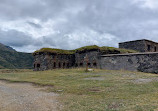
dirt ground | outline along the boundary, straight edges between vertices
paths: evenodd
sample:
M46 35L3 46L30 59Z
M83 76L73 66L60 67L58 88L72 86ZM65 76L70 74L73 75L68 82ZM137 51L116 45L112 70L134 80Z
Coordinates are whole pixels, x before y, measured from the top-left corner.
M48 93L44 91L41 91L45 88L36 87L31 84L25 83L10 83L2 81L0 81L0 111L55 111L59 110L58 104L59 104L57 100L58 95L54 93Z

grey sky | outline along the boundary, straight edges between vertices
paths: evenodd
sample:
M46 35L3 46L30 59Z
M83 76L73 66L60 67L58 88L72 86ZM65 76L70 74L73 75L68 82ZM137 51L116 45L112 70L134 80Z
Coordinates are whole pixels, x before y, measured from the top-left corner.
M154 41L158 41L158 0L0 0L0 42L7 45L11 46L19 51L28 52L32 52L38 49L43 47L47 47L67 49L72 49L87 45L112 46L117 47L119 41L120 42L130 40L143 39L141 38L149 39Z

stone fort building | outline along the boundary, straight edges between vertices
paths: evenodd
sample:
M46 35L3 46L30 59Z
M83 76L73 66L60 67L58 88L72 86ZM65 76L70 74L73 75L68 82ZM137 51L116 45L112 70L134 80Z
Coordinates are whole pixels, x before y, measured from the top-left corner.
M138 40L125 42L119 43L119 48L129 49L136 50L140 52L157 52L158 50L158 43L157 42L149 41L151 40L141 39L143 40Z
M87 67L92 68L106 69L113 70L125 70L138 71L154 73L158 73L158 43L149 40L143 39L142 40L138 40L119 43L119 48L105 47L99 47L95 45L94 46L90 46L82 47L78 49L74 50L63 50L59 49L43 48L35 52L34 53L34 70L37 71L50 70L64 68Z

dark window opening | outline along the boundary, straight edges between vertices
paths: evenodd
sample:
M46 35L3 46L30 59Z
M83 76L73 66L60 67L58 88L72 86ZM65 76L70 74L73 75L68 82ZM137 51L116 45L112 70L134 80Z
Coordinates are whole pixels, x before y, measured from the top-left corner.
M34 64L34 68L36 68L36 64Z
M148 49L149 52L151 48L151 46L149 45L147 45Z
M88 66L91 66L91 63L88 63Z
M80 63L81 68L83 65L83 63Z
M61 63L59 63L59 68L61 68Z
M67 68L69 68L69 63L67 63Z
M93 63L93 66L96 67L97 65L97 63Z
M37 64L37 68L40 68L40 64Z
M54 62L54 68L56 68L56 62Z
M76 62L75 66L78 67L78 64Z
M73 62L72 64L71 62L71 66L74 66Z
M154 49L155 53L157 51L157 47L155 47Z
M63 68L65 68L65 63L63 63Z

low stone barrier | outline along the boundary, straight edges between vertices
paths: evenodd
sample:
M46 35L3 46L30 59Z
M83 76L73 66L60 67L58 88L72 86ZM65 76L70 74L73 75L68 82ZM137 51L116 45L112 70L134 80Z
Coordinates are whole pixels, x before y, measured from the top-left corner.
M158 73L158 52L148 52L146 53L139 53L123 54L116 54L106 55L102 55L100 59L101 67L101 69L118 70L122 70L121 69L123 70L138 71L150 73Z

